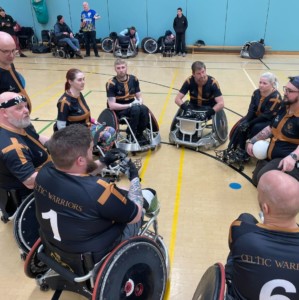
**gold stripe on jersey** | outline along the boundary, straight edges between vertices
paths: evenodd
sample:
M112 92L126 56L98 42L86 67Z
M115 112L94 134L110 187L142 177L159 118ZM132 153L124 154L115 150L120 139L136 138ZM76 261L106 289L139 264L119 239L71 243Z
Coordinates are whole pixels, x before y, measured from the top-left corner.
M9 70L9 71L12 77L20 90L19 94L20 94L26 97L27 101L27 105L28 105L29 112L31 112L32 108L31 100L30 99L25 89L21 86L12 69Z
M291 117L295 114L288 115L290 114L285 114L281 121L279 123L277 127L278 128L271 127L273 136L271 139L271 140L268 152L268 158L271 159L273 149L277 140L291 143L297 145L299 145L299 139L293 139L286 136L282 133L282 129L283 127L290 117Z
M231 224L229 232L229 244L233 243L232 242L232 227L235 226L239 226L241 225L241 221L237 220L236 220Z
M10 138L10 139L12 143L10 146L8 146L3 149L2 150L3 154L10 153L8 152L13 151L15 150L20 160L23 165L26 163L27 163L27 159L26 159L22 150L23 149L29 150L29 147L22 145L24 144L19 143L17 139L15 138Z
M70 103L68 102L66 97L65 96L59 101L61 102L60 111L61 112L63 112L64 108L65 104L66 105L70 106Z
M125 204L126 204L127 200L116 188L115 190L115 185L110 183L108 183L100 179L97 182L97 183L105 188L104 192L102 194L98 199L97 201L102 205L104 205L108 199L111 194L112 194L118 198L118 200L119 200Z

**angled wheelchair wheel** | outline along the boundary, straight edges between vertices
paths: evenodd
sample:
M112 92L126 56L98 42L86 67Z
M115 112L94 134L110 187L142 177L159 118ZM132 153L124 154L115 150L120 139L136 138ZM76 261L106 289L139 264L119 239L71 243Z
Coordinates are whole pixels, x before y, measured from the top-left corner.
M155 132L159 131L159 125L154 115L148 107L148 109L151 119L152 123L152 127L154 133ZM149 124L148 123L148 128L150 128Z
M143 48L146 53L152 54L157 52L158 48L158 44L156 40L152 38L148 38L144 43Z
M35 212L35 200L32 194L26 198L21 204L18 209L14 221L14 233L15 239L21 251L22 251L21 258L24 259L36 241L39 237L38 227L39 227Z
M123 242L110 253L100 268L97 276L93 293L92 300L107 299L136 299L141 300L163 299L167 278L167 271L163 255L158 246L154 241L148 238L138 236Z
M102 111L97 120L99 123L103 123L107 126L113 127L117 132L118 128L119 130L118 119L116 115L115 112L107 108Z
M213 130L216 134L219 140L219 142L223 143L227 140L228 134L228 125L226 115L223 109L219 111L213 116Z
M40 237L34 244L31 249L25 261L24 267L24 271L26 275L30 278L36 278L36 277L45 273L49 270L49 267L48 267L42 262L37 258L38 248L42 245Z
M249 47L248 50L248 51L250 58L255 59L262 59L265 53L265 49L264 45L258 42L251 42Z
M147 40L151 38L150 37L146 37L142 39L141 43L141 47L144 52L145 50L144 49L144 45Z
M231 140L236 130L242 121L243 119L244 121L244 117L243 117L238 121L237 121L233 127L231 129L229 133L229 139Z
M207 299L212 300L224 300L225 286L225 273L223 265L221 263L217 263L212 266L208 268L202 277L197 287L192 299L193 300Z
M113 50L113 46L114 42L112 38L108 37L105 37L102 41L101 46L103 51L109 53L111 53Z

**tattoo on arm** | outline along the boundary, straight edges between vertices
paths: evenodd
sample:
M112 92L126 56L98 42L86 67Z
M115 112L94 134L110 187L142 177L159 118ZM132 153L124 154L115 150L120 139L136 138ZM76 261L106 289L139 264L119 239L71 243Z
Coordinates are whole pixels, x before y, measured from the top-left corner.
M268 126L265 128L256 135L251 139L251 143L253 143L253 144L259 140L264 140L270 137L271 137L272 133L271 131L271 127L269 126Z
M128 194L128 197L129 199L137 204L139 204L142 208L144 200L142 194L141 186L140 181L138 177L135 177L131 182Z

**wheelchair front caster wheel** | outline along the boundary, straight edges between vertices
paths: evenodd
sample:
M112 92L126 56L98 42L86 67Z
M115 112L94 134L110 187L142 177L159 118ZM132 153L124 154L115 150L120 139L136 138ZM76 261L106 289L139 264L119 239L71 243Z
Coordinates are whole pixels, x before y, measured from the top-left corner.
M40 290L44 292L48 291L49 289L49 285L45 283L42 283L40 286Z

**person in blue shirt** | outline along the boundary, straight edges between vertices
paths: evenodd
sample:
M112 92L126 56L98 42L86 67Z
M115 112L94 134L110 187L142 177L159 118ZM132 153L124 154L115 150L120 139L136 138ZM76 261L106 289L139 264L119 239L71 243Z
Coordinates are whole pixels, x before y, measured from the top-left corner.
M83 9L84 9L81 14L81 29L84 35L84 39L86 52L85 57L89 57L90 55L90 45L91 43L96 57L100 56L98 52L96 41L96 35L95 20L101 19L99 15L96 11L89 8L89 4L87 2L83 2Z

